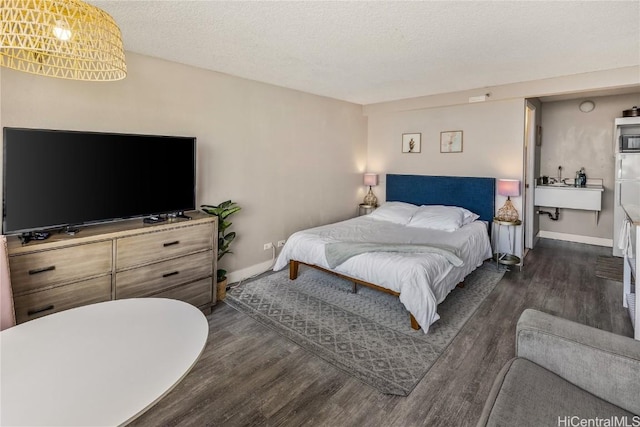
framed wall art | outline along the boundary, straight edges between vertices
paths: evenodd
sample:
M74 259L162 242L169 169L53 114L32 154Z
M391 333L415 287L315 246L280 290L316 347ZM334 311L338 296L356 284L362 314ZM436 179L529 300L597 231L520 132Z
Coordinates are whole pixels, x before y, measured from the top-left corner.
M421 149L421 133L409 133L405 134L402 134L402 153L420 153Z
M440 133L440 153L459 153L463 151L463 131L445 131Z

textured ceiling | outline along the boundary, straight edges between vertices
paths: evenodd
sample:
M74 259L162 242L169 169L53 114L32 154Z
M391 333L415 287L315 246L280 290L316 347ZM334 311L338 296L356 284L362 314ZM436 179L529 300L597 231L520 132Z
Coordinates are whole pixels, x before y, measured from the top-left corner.
M631 66L640 66L640 1L410 1L345 1L341 2L299 1L288 2L192 1L89 1L112 15L122 30L126 50L311 93L364 104Z

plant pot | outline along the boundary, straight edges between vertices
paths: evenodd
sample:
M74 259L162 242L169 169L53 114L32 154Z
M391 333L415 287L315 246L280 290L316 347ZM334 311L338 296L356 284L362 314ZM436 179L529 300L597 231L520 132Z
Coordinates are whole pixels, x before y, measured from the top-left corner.
M226 278L222 281L217 282L217 293L216 291L217 298L216 296L217 301L222 301L226 296L227 279Z

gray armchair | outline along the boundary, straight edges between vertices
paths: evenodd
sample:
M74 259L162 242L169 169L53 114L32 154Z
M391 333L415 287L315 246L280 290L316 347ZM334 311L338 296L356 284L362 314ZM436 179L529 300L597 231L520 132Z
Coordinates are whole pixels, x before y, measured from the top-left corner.
M632 339L563 319L528 308L522 314L517 324L516 339L516 358L509 361L496 378L477 426L564 426L579 425L580 420L597 419L626 418L626 425L640 425L640 348L640 342Z

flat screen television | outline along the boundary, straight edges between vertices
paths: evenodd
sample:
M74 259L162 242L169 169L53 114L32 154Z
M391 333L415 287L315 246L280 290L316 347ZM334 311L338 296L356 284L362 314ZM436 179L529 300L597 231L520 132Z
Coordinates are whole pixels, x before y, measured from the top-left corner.
M195 209L196 137L161 136L13 128L4 128L3 187L3 205L2 228L4 234L14 234L129 218L180 212Z

